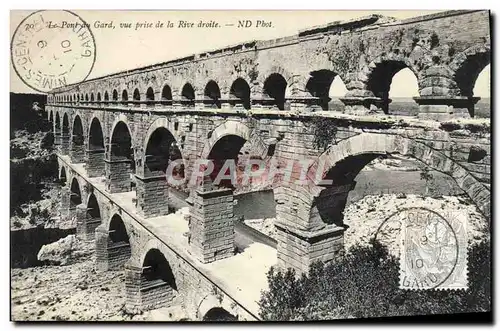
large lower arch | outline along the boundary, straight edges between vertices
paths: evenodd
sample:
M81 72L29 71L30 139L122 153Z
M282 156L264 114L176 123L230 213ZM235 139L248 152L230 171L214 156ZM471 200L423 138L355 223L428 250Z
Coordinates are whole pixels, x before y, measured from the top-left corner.
M106 224L102 224L96 228L95 232L96 236L96 268L99 270L104 271L112 269L117 269L123 266L131 257L131 250L130 239L124 222L122 218L119 214L114 214L109 221L109 227L106 227Z
M280 188L275 191L277 203L277 221L275 225L278 231L278 264L283 267L293 267L301 271L306 271L311 263L320 260L324 262L330 262L339 251L343 249L343 234L346 228L344 224L344 211L349 193L354 187L356 177L363 167L379 155L396 154L405 155L422 162L429 168L443 173L451 177L476 205L479 211L489 220L490 214L490 190L473 176L462 166L444 154L418 141L394 134L362 133L342 141L331 147L316 159L307 172L307 184ZM311 254L320 247L326 248L322 254L316 255ZM297 252L293 247L303 247L304 251ZM292 247L291 242L299 242L300 244Z
M273 73L267 77L268 78L264 81L263 90L264 96L268 105L276 107L280 110L285 110L285 99L287 87L287 82L281 74L277 73Z
M97 117L94 117L91 122L88 135L88 145L86 165L87 174L91 177L99 177L105 175L105 162L104 164L105 155L104 138L101 123Z
M155 247L147 251L147 252L142 260L142 264L139 268L131 265L126 265L125 281L126 287L126 310L130 312L135 313L168 306L171 303L177 292L177 284L171 266L161 251Z
M144 155L141 163L142 167L138 168L136 177L137 189L137 207L140 214L145 217L151 217L168 214L169 209L168 200L168 189L169 185L179 187L184 184L184 164L182 155L177 142L176 138L168 128L167 120L163 119L159 119L149 128L144 144Z
M203 321L238 321L238 314L233 311L231 302L226 299L225 297L221 299L212 294L213 295L209 295L202 299L197 308L197 318Z
M82 121L80 115L75 115L73 122L72 132L71 149L70 155L72 163L80 163L84 162L85 156L84 137Z
M109 192L114 193L126 192L131 190L132 186L131 174L135 173L134 153L132 147L132 140L129 128L123 120L118 120L114 126L111 135L109 152L105 161L106 183L106 187Z

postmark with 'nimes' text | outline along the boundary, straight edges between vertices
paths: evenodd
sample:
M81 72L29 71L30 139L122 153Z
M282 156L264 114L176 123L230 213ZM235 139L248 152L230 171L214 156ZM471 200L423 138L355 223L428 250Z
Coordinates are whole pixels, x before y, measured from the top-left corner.
M39 92L47 92L53 89L72 84L80 83L86 79L91 72L96 58L96 46L94 37L87 23L74 13L69 11L53 10L35 12L24 19L16 29L11 42L11 58L15 71L24 83Z

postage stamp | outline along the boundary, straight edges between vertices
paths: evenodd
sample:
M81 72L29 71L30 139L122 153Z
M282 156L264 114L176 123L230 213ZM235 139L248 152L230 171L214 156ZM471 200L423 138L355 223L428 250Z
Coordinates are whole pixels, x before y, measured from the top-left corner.
M399 216L401 220L400 251L400 288L414 290L439 289L437 290L467 289L467 217L459 213L448 213L442 214L426 208L411 208L401 212Z
M73 12L56 10L52 11L44 10L35 12L24 19L17 27L11 42L11 55L14 68L20 79L28 86L39 92L47 92L51 90L84 81L92 71L96 57L96 44L90 26L81 18Z

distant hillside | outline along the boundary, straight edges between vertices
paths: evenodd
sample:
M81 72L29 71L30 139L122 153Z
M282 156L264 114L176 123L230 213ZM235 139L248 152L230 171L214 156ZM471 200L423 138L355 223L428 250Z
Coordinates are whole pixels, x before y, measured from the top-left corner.
M40 94L10 93L10 123L11 131L22 129L26 129L29 131L37 131L41 130L46 131L40 126L45 126L45 121L42 115L45 114L44 110L47 98L47 95ZM42 111L40 112L33 110L33 102L37 102Z

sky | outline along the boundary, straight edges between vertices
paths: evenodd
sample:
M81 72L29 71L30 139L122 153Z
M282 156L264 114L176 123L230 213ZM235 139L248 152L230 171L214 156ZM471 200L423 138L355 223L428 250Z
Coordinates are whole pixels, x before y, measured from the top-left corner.
M73 11L90 25L96 41L96 62L88 78L94 78L112 73L166 61L251 40L267 40L296 34L299 30L339 20L346 20L373 14L380 14L401 19L434 13L438 11L174 11L91 11ZM271 28L257 28L239 29L235 27L211 28L179 28L176 23L181 20L192 22L196 25L201 21L207 22L214 21L222 25L229 24L237 24L238 20L260 20L273 23ZM410 97L418 95L415 78L409 70L403 70L394 77L390 97ZM175 22L175 28L165 29L122 29L118 27L120 22L129 22L135 24L141 22L157 22L158 20ZM475 96L489 96L489 65L480 76L476 84ZM22 82L10 64L11 92L29 93L34 91ZM11 39L19 23L29 15L30 11L11 11L10 33ZM345 93L343 85L335 83L331 90L331 96L341 95ZM93 27L96 22L106 23L112 21L116 29L102 29Z

